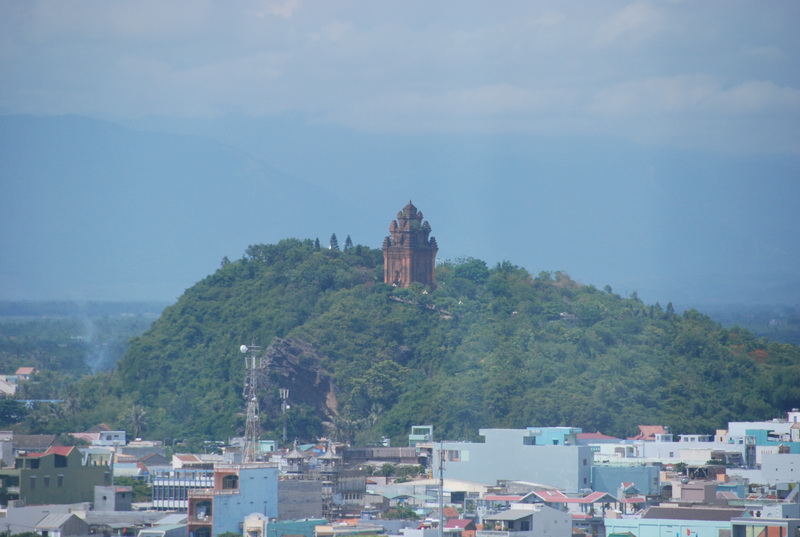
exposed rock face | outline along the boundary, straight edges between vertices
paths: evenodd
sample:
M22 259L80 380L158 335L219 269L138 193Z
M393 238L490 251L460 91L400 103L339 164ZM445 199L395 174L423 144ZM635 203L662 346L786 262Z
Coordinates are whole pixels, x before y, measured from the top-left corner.
M329 374L321 368L325 357L308 342L292 338L275 338L266 350L261 363L272 386L289 389L289 403L304 403L314 407L322 422L332 422L337 413L336 389Z

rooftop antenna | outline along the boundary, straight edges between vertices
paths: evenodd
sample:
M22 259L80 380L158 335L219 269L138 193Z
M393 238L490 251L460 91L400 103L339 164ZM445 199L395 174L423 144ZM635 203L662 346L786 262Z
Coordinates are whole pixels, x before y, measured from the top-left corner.
M258 438L260 434L259 407L257 393L257 355L260 348L255 344L255 340L249 345L241 345L239 350L245 357L246 374L243 393L246 403L246 414L245 443L242 461L246 463L257 461L258 455Z

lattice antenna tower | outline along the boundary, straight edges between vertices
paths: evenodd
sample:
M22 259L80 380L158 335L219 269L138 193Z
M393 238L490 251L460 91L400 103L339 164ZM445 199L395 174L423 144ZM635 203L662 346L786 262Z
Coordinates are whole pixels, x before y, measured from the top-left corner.
M240 345L240 352L245 355L245 362L246 370L243 394L246 404L246 416L245 439L243 458L244 463L253 462L258 459L258 439L260 435L259 405L258 398L258 378L260 366L257 357L260 348L254 342L250 345Z

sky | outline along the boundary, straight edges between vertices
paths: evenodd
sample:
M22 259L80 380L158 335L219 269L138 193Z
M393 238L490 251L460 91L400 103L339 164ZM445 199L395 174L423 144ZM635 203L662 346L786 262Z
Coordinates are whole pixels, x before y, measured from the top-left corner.
M775 256L778 273L800 275L796 251L800 238L791 208L800 202L800 177L793 177L800 155L800 5L797 1L689 0L639 1L507 1L279 0L224 2L193 0L123 2L114 0L0 2L0 115L56 116L70 114L211 137L239 148L292 175L335 191L358 186L360 204L370 204L368 179L436 169L442 154L415 159L404 153L377 153L394 168L389 173L362 153L363 163L344 162L345 144L408 141L416 155L445 139L491 140L480 150L504 164L504 173L488 171L482 189L460 194L476 203L491 204L496 212L523 207L531 191L517 188L513 180L544 161L523 163L530 145L514 145L517 140L551 141L567 162L574 156L562 140L599 148L599 140L633 145L663 161L675 157L708 164L707 176L660 177L651 164L639 163L642 178L613 184L609 178L625 166L599 158L585 166L552 170L548 180L564 184L564 191L549 187L554 198L587 185L566 174L589 173L594 167L613 192L632 187L638 220L660 217L675 206L693 210L684 221L701 223L704 213L722 212L715 199L738 211L754 230L749 258L765 250L785 252ZM425 199L425 186L438 178L424 176L407 192L375 201L374 215L393 214L410 198L431 217L436 235L436 210L447 203L446 197ZM622 256L598 272L585 268L599 259L583 260L578 255L547 267L579 274L601 286L630 263ZM562 211L576 222L582 214L599 215L597 204L610 202L594 184ZM613 224L619 243L642 241L644 231L662 237L649 226ZM738 262L720 256L719 265L701 274L706 280ZM736 218L726 213L714 238L725 244L725 226ZM726 178L737 165L750 171L746 178ZM748 207L758 180L767 193ZM264 121L272 125L269 136L254 136ZM637 198L638 181L655 189ZM266 155L265 144L286 149ZM452 182L456 170L438 170ZM502 234L503 222L492 222L492 230ZM682 192L700 196L682 203ZM686 263L679 269L689 274L697 269ZM440 218L437 229L446 233L449 227ZM690 251L702 257L702 243ZM772 184L770 173L785 173ZM463 247L455 255L472 254ZM273 133L283 127L285 138Z
M267 0L226 3L205 1L4 1L0 3L0 68L5 82L0 89L0 110L6 113L205 117L299 114L312 121L341 125L372 132L522 132L614 135L649 142L738 151L800 151L799 4L793 0L754 2L740 0L626 1L356 1Z

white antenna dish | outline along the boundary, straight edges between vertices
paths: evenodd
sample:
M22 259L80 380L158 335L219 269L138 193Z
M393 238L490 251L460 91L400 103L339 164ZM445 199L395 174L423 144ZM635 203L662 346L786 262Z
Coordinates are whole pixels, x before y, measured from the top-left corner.
M243 345L240 346L240 352L244 354L248 352L248 346L243 344Z

